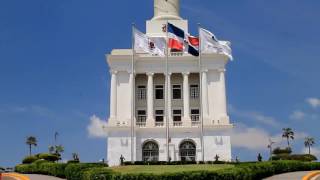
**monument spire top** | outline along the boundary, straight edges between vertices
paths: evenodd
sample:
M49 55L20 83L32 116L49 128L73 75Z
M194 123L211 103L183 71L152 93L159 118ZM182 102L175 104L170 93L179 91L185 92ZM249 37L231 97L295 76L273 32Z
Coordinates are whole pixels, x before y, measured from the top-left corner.
M154 15L153 20L179 20L183 19L180 17L180 0L154 0Z

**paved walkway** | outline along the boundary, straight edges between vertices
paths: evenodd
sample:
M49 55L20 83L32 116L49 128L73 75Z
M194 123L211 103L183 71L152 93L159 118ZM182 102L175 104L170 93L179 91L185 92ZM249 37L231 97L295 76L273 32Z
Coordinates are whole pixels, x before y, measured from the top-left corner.
M309 171L299 171L301 172L296 172L281 174L270 177L265 179L266 180L302 180L303 177L309 173L311 172Z
M30 180L65 180L60 178L50 176L40 175L38 175L24 174L30 178Z

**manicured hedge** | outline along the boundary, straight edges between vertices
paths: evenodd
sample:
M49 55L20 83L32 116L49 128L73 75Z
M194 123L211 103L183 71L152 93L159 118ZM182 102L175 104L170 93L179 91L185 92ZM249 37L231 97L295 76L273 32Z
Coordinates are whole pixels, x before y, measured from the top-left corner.
M78 180L82 179L83 173L87 170L91 168L102 167L107 167L107 165L106 164L98 163L80 163L74 164L76 163L70 163L72 164L68 164L65 170L65 176L66 176L68 180Z
M64 163L55 163L43 161L44 160L40 161L39 160L31 164L26 164L18 165L15 167L15 171L20 173L27 174L41 174L54 176L63 178L67 177L68 180L80 180L85 170L96 167L104 167L108 166L106 164L96 163L78 163L76 164L72 163L68 164Z
M169 173L157 174L145 174L147 173L139 174L125 174L115 173L108 169L104 168L99 168L91 169L86 171L83 176L83 180L103 180L107 179L114 180L177 180L181 179L185 180L206 179L236 180L257 180L277 174L295 171L304 171L311 170L320 169L320 163L306 163L298 161L276 161L274 162L245 163L243 163L231 168L212 171L207 170L190 172Z
M57 155L51 154L43 153L38 155L39 159L43 159L51 162L54 162L59 160L59 157Z
M199 162L193 161L174 161L170 162L162 161L149 162L143 161L136 161L132 163L131 161L126 161L128 162L124 162L124 165L156 165L177 165L200 164L236 164L234 163L227 162L221 161L204 161L206 162L200 161Z
M285 154L280 154L272 156L272 160L291 160L304 161L308 161L308 162L312 161L316 161L317 159L314 155L304 154L291 154L293 155Z
M291 154L292 153L292 149L289 147L287 147L283 149L279 147L278 147L273 150L273 154L277 155L278 154Z
M22 160L23 165L24 164L30 164L39 159L35 156L28 156L26 157Z
M22 173L35 173L46 174L59 177L65 177L69 180L181 180L179 179L188 180L205 179L238 180L257 180L274 175L288 172L301 171L320 170L320 162L285 161L268 161L270 162L242 163L236 164L235 167L225 169L221 169L214 171L210 170L206 170L186 172L171 173L153 174L142 173L140 174L130 174L114 172L110 168L106 168L104 164L67 164L49 163L45 162L41 163L35 163L28 165L19 165L16 167L16 171Z

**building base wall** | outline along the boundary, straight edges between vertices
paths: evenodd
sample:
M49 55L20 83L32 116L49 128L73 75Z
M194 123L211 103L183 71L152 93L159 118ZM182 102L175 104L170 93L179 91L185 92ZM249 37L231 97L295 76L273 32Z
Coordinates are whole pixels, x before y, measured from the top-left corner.
M220 157L219 160L224 161L231 161L231 141L229 136L222 135L224 134L216 130L206 130L204 134L204 161L214 161L217 154ZM120 160L121 154L125 159L125 161L131 161L131 141L130 130L126 131L109 132L108 141L107 159L110 166L116 166L120 165ZM136 132L134 139L134 154L133 161L142 161L142 148L144 143L150 141L154 142L158 145L159 149L159 161L167 161L167 155L166 134L165 129L149 130L145 129L145 130ZM194 143L196 147L196 161L201 161L202 157L201 140L200 132L198 129L195 131L181 131L171 130L170 134L169 155L172 161L181 161L179 148L182 142L188 140Z

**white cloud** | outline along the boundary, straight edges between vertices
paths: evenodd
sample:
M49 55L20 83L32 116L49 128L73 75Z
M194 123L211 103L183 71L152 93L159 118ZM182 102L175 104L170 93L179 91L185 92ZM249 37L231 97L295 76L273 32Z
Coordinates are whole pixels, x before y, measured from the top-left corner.
M231 142L233 147L244 148L250 150L267 150L267 147L269 143L269 139L271 139L274 143L275 141L274 147L284 145L286 145L286 141L282 138L282 134L281 133L277 134L272 134L263 129L259 128L252 128L242 124L240 124L230 131L228 135L232 136L231 137ZM308 136L306 133L302 132L295 132L295 140L299 140L303 139Z
M90 117L90 123L87 128L89 136L90 137L103 138L107 137L107 134L105 130L103 128L107 126L107 122L101 119L95 115L94 115Z
M297 120L301 120L305 118L306 116L307 115L303 112L299 110L297 110L291 113L293 114L290 115L290 119Z
M307 98L306 100L308 104L314 108L316 108L320 107L320 99L316 98Z
M240 126L242 127L234 127L236 128L230 132L232 146L236 147L245 148L251 150L266 150L269 140L270 137L269 133L262 129L256 128L249 128L245 126Z
M261 123L265 125L268 125L274 127L279 127L280 125L279 121L277 121L274 117L268 116L265 115L259 112L253 111L248 111L240 110L231 105L229 105L229 112L235 116L236 116L244 118L255 121L256 122Z

